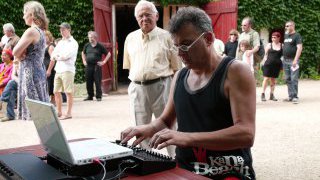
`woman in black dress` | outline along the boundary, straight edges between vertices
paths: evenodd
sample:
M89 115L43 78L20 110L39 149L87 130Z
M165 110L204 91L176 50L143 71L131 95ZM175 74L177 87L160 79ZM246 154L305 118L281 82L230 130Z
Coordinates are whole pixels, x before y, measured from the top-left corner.
M264 62L265 62L262 68L263 70L263 75L264 77L262 85L263 89L261 96L261 101L266 101L265 95L265 91L267 87L268 83L269 80L270 84L270 100L277 101L277 100L274 95L274 92L276 83L276 79L279 75L282 65L281 57L282 55L282 45L280 41L281 36L279 32L275 32L273 33L272 34L272 42L267 45L265 51Z
M54 42L54 38L49 30L45 31L46 41L46 47L45 51L44 62L46 69L47 70L49 66L51 58L51 55L53 51L55 46ZM52 70L50 75L47 77L48 91L50 98L50 102L54 104L55 104L54 97L53 88L54 84L54 80L55 72L56 71Z

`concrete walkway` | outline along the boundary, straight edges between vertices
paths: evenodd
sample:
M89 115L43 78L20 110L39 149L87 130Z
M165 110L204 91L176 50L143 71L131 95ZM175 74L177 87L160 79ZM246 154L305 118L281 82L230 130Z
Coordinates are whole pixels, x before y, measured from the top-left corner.
M261 88L257 88L256 139L252 151L256 173L259 180L269 180L274 179L289 180L296 179L313 180L320 179L320 156L318 152L320 148L320 122L319 118L320 112L320 81L311 81L300 81L299 88L300 104L285 103L281 101L287 96L287 91L286 86L277 86L275 96L281 100L277 102L266 101L265 103L260 101ZM73 115L73 119L62 121L61 122L66 134L67 139L71 139L87 137L101 138L107 138L112 141L119 138L120 132L129 126L133 125L133 121L130 119L128 97L124 89L119 93L114 93L105 96L101 102L94 101L86 102L79 98L75 99ZM39 139L32 121L24 121L17 120L9 122L0 123L0 149L25 146L39 143ZM269 96L267 90L267 97Z

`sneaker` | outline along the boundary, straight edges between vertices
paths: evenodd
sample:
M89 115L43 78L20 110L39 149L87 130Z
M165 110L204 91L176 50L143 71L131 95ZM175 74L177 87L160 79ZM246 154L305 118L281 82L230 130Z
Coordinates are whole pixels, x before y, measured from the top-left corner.
M92 101L94 99L92 97L88 97L83 100L85 101Z
M298 104L299 103L299 99L297 98L293 98L292 100L293 104Z
M96 97L97 101L102 101L102 98L97 98Z
M2 118L6 117L7 111L7 102L1 102L2 109L0 111L0 118Z
M6 117L1 118L0 121L3 122L9 121L13 119L11 119L6 116Z
M263 92L261 95L261 101L266 101L265 94Z
M6 115L6 113L5 113L0 110L0 119L5 117Z
M282 101L284 102L292 102L293 99L291 98L287 98Z
M277 100L272 92L270 95L270 100L277 101L278 101L278 98Z

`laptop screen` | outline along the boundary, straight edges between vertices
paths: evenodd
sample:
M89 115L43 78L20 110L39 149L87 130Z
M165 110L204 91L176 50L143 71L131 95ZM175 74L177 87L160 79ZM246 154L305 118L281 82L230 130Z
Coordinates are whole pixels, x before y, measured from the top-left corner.
M31 115L31 119L32 119L34 123L41 141L47 152L59 158L64 161L71 163L73 162L73 157L71 156L70 149L67 142L63 131L59 121L54 107L51 103L47 103L35 100L26 99L26 103Z

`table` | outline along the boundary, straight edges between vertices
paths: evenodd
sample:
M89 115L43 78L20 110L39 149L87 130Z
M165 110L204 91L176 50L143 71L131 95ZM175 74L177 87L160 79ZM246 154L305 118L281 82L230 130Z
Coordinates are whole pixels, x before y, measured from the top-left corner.
M140 179L147 180L190 180L188 179L197 180L207 180L209 179L199 175L197 175L189 171L176 167L176 168L156 173L143 176L141 176L133 174L128 174L128 176L122 179L127 180L142 180ZM43 149L42 145L33 145L29 146L14 148L0 150L0 155L21 152L28 152L33 154L37 156L45 156L46 154L45 150ZM81 139L79 140L83 140L85 139Z

